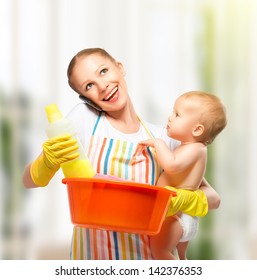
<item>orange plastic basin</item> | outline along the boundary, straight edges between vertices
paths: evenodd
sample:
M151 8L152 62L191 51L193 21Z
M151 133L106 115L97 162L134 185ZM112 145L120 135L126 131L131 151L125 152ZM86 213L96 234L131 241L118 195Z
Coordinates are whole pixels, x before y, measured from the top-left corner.
M137 233L141 234L154 235L159 232L168 207L169 200L175 193L161 187L125 181L117 181L92 178L66 178L61 181L67 185L70 211L72 224L84 227L101 229L131 233Z

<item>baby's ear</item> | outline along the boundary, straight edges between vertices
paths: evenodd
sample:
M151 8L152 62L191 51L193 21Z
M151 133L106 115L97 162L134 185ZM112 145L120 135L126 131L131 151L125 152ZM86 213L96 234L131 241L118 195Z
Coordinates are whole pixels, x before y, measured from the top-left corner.
M205 129L204 126L205 125L200 124L196 124L198 125L195 125L193 129L192 134L194 137L198 137L202 135L203 134Z

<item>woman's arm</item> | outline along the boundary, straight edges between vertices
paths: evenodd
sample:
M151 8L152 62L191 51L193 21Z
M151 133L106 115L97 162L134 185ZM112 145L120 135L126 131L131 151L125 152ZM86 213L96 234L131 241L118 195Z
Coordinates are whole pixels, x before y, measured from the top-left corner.
M23 183L26 188L35 188L40 187L36 185L32 179L30 172L31 164L28 164L25 168L23 176Z
M208 204L208 210L213 210L218 209L220 205L221 199L217 192L212 188L205 178L202 181L200 188L205 194L207 198Z

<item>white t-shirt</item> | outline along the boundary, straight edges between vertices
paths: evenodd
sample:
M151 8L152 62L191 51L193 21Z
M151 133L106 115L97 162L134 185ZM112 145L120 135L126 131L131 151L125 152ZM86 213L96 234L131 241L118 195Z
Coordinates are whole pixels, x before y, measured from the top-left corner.
M79 103L70 111L66 118L70 119L73 122L77 136L84 148L87 150L93 130L97 120L99 113L95 110L83 103ZM119 131L112 126L107 119L103 114L104 119L97 130L97 135L120 140L136 143L143 140L151 138L150 137L143 125L141 124L139 130L135 133L126 134ZM162 138L167 144L172 151L178 145L178 141L175 140L168 137L166 133L166 129L162 126L158 125L155 125L143 120L144 124L151 133L154 138Z

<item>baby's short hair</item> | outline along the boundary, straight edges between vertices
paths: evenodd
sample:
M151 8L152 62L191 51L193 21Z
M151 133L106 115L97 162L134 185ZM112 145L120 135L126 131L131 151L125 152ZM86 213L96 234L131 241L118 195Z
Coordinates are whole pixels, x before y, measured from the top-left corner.
M200 122L204 127L204 133L200 136L200 141L208 144L212 143L216 136L225 128L227 124L227 120L226 109L223 103L217 96L201 91L191 91L185 93L180 96L181 98L192 99L198 100L201 104L200 108L201 112Z

